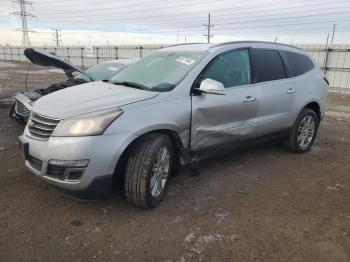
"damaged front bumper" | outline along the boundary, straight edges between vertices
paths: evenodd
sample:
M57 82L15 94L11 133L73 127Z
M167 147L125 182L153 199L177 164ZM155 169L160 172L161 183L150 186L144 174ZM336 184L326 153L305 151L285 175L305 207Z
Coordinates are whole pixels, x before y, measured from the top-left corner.
M15 97L15 101L13 107L9 116L17 120L22 124L26 123L30 115L33 105L33 101L24 93L17 93Z

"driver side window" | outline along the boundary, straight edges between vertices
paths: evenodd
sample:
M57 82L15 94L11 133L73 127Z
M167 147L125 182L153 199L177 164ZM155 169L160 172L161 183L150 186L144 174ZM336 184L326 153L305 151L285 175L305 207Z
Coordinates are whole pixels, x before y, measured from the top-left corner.
M250 58L248 49L242 50L237 50L225 53L218 56L211 62L202 77L202 80L209 78L217 81L222 83L225 88L248 84L252 83L251 82Z

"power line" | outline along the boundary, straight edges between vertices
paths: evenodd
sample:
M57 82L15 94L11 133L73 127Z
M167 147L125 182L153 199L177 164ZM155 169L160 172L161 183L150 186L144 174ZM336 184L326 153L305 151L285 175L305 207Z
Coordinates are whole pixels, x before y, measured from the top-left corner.
M10 13L10 15L14 15L17 18L21 17L21 21L22 25L21 29L16 29L16 31L21 31L22 33L22 45L23 47L27 47L31 46L30 38L28 33L30 32L34 32L34 31L28 28L28 23L27 19L29 18L30 19L36 16L26 11L26 6L28 5L32 6L32 2L24 0L12 0L12 3L19 4L20 6L20 11L18 11Z
M207 39L207 42L210 43L210 40L213 36L213 34L211 34L211 28L212 28L215 26L211 24L211 16L209 12L208 17L208 24L203 24L203 26L207 28L207 34L203 34L203 37L204 35Z
M184 7L184 3L186 3L186 7L189 6L195 6L214 3L213 2L213 0L198 0L188 3L188 1L184 0L180 1L175 2L177 3L171 3L165 6L158 5L155 7L156 6L145 8L137 8L137 10L132 10L131 6L122 6L120 9L118 6L110 7L96 8L92 10L87 10L83 13L90 12L102 11L111 10L118 10L116 11L118 12L114 11L110 14L120 15L118 14L128 14L128 15L132 14L139 13L139 12L144 13L147 11L163 10L170 9L178 7ZM64 11L58 12L56 9L54 14L50 14L50 16L52 15L69 13L73 13L74 17L84 17L88 16L86 14L82 14L79 12L77 12L81 14L76 15L77 11ZM215 2L221 2L225 0L223 0L215 0ZM90 15L89 13L88 17L97 15ZM96 14L99 15L105 15L105 13L101 14ZM127 9L123 11L123 7Z
M53 41L55 42L57 47L61 45L59 44L62 44L62 40L60 40L60 37L62 37L61 33L60 35L61 29L50 29L53 31L52 34L54 37Z
M119 17L109 19L107 23L104 16L103 20L93 19L94 23L100 22L104 22L103 25L106 25L113 22L114 26L116 24L114 22L123 22L132 19L129 23L140 23L142 21L142 25L148 24L152 24L156 23L158 27L161 20L157 18L158 19L150 18L155 21L143 22L148 18L139 21L135 21L138 17L128 18L124 19ZM295 14L295 12L281 13L276 14L279 15L283 15L283 18L278 18L270 19L273 14L260 16L261 17L270 17L264 21L273 20L279 20L283 19L284 20L292 18L299 18L304 17L308 18L310 16L327 15L334 14L345 14L350 12L331 12L314 14L310 14L310 10L308 15L304 16L290 17L285 17L285 15L290 14ZM187 20L184 18L178 18L170 19L168 15L166 22L161 24L169 24L174 25L174 27L178 27L179 23L185 24ZM218 16L218 20L224 16L228 16L233 15L237 16L237 14L252 14L257 12L238 12L230 14L221 14ZM78 22L83 23L89 21L83 20L76 20L75 21L76 17L70 17L75 20L64 20L60 19L59 23L65 23ZM315 10L313 11L333 10L337 8L331 7L327 9L321 9ZM197 20L192 18L188 22L194 23ZM291 8L287 8L273 10L275 11L279 10L292 9L296 7ZM248 22L255 22L258 20L245 20ZM51 20L45 19L44 21L49 21ZM184 26L183 28L190 27L188 26ZM240 17L240 23L242 21ZM99 16L98 14L94 16ZM333 2L333 4L335 3L337 2ZM181 19L180 21L177 19ZM259 16L254 17L260 17ZM156 28L159 29L159 27ZM191 26L194 27L196 26ZM175 25L176 22L176 26Z
M233 27L228 27L234 29L234 25L242 29L249 28L270 27L274 27L285 26L284 22L291 22L288 20L304 18L308 20L301 21L292 21L294 22L298 22L300 23L288 24L286 25L295 25L295 26L299 25L319 23L338 22L345 22L350 21L339 17L335 18L330 18L326 20L324 19L321 21L316 20L311 20L311 17L324 16L328 16L332 14L346 14L350 13L350 11L346 11L342 12L333 12L313 14L312 13L307 15L278 18L269 18L272 16L260 16L263 17L270 17L266 19L244 20L240 19L239 21L228 22L224 23L217 23L216 26L219 26L218 29L224 29L220 26L232 25ZM200 31L193 28L197 28L200 26L192 25L187 25L181 26L173 23L172 25L176 26L177 28L181 28L188 31ZM274 21L283 22L276 24L261 24L254 26L246 25L246 23L269 22L275 22ZM161 26L158 22L158 25L156 29L161 30L172 30L174 29L168 26ZM108 23L103 23L98 26L106 25L107 27ZM291 14L289 13L284 13L280 15ZM148 24L143 23L143 27ZM91 27L96 27L95 25ZM111 20L110 22L115 20ZM338 19L335 21L333 20Z

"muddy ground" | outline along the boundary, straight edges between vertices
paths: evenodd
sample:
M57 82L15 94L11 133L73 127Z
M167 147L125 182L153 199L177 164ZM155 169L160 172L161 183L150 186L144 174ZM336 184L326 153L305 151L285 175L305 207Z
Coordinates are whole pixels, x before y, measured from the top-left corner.
M28 172L24 167L23 160L17 148L17 137L23 129L7 118L7 109L0 109L0 261L232 261L310 261L325 262L350 261L350 95L346 93L330 93L327 115L321 124L318 137L311 152L301 155L291 154L277 143L268 143L207 160L200 165L202 171L200 177L191 177L186 169L171 180L167 196L160 206L151 211L140 210L129 205L121 194L116 193L103 200L91 202L80 202L70 199ZM0 82L10 94L19 84L24 73L6 72L0 66ZM54 73L35 74L37 84L62 77Z

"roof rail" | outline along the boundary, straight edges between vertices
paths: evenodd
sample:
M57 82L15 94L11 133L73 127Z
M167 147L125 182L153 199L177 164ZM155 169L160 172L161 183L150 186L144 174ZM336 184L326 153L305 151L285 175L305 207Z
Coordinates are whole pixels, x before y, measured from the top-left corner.
M232 44L250 43L254 43L271 44L285 46L295 48L301 50L303 50L300 48L292 45L286 44L273 42L265 41L233 41L229 42L226 42L218 44L209 47L212 48L213 48L225 45Z
M186 43L176 44L165 46L168 47L172 47L185 45L200 44L208 44L206 43L195 42L191 43Z

